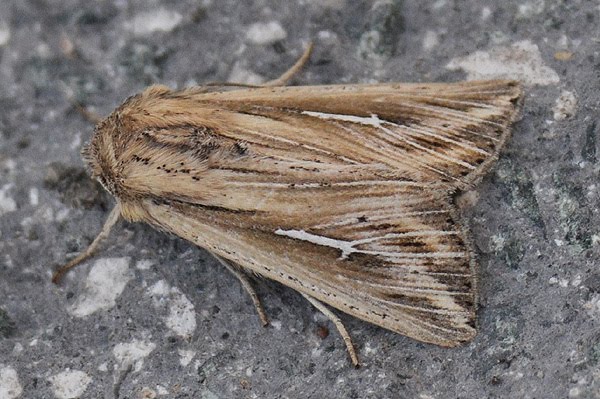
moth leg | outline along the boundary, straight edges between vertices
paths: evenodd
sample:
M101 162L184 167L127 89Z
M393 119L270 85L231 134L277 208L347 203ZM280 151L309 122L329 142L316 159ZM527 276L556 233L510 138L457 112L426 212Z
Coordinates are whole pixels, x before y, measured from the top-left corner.
M101 242L106 238L115 224L116 224L120 217L120 208L118 203L112 210L105 222L104 226L100 232L84 252L80 253L77 257L61 267L55 272L52 278L53 283L57 284L64 274L72 268L86 259L92 256Z
M342 337L346 345L348 353L354 366L357 367L359 366L359 362L358 357L356 353L354 345L348 332L339 317L330 310L322 303L315 299L303 293L301 293L303 297L307 299L311 304L332 321L338 330Z
M279 77L276 79L267 82L261 85L261 86L265 87L284 86L293 76L297 74L306 63L309 59L313 49L313 44L314 43L310 42L307 48L302 55L291 68L290 68Z
M229 263L228 261L221 257L213 253L211 253L219 262L221 264L237 277L243 287L249 295L255 307L258 314L260 320L263 326L267 326L269 322L268 318L256 291L254 289L251 282L248 277L245 273Z

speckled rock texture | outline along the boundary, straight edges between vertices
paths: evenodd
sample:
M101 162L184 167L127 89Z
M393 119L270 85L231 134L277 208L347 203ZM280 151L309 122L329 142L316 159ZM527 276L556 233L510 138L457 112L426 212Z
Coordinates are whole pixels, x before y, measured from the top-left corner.
M475 1L325 0L288 1L46 0L42 1L4 0L0 2L0 398L600 398L600 159L600 74L600 10L598 2L578 0ZM477 187L460 198L480 262L479 334L470 344L452 350L423 344L341 314L355 341L363 366L352 369L343 343L334 327L297 293L278 284L258 279L256 285L273 323L262 329L251 302L236 279L203 250L140 224L119 223L98 254L68 275L59 287L50 282L53 269L85 248L100 230L114 200L89 178L78 153L94 129L75 107L76 102L105 116L127 97L156 82L177 88L213 81L259 83L276 77L295 61L312 39L316 52L293 84L311 84L410 81L453 81L478 78L508 77L521 80L525 86L523 114L497 164Z

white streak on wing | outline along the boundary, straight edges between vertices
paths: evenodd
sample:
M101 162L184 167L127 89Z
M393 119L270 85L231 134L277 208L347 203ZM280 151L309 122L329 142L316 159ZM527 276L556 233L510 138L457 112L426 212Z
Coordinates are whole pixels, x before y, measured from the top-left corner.
M460 165L470 169L475 169L476 167L466 162L461 160L444 154L416 143L415 141L409 140L401 135L381 125L379 127L385 132L391 136L403 141L412 146L428 153L432 155L443 159ZM403 126L390 122L385 121L381 121L381 122L389 124L394 127L399 129L403 129Z
M324 113L311 111L304 111L301 113L311 116L323 119L336 120L350 122L374 127L382 130L386 133L416 148L432 155L460 165L470 169L476 169L476 167L459 159L445 155L439 152L418 144L387 128L382 124L387 124L400 129L402 128L402 126L385 120L381 120L376 114L373 114L369 117L361 117L353 115L337 114Z
M296 146L299 146L306 149L330 156L336 157L336 154L330 151L293 140L284 138L279 136L268 134L263 133L257 130L249 130L245 133L249 133L261 138L274 141ZM347 162L355 163L355 161L345 157L341 157L337 156L338 158L343 160ZM248 140L252 143L259 143L258 141ZM294 158L290 158L290 160L295 160Z
M274 234L285 236L323 246L339 249L342 253L341 258L346 258L350 254L358 251L353 246L353 242L333 239L326 237L308 233L303 230L289 230L277 229Z
M446 177L451 180L455 180L459 181L460 180L446 173L440 169L434 167L428 164L422 160L409 155L405 154L406 158L421 165L423 167L434 172ZM390 158L395 159L398 163L403 161L393 158L398 155L395 153L391 153L391 151L382 149L380 146L376 147L370 146L366 143L362 144L369 148L375 153L382 154ZM362 138L363 135L355 131L352 127L339 123L335 123L335 125L352 134L356 137ZM403 163L409 167L411 167L410 163Z
M377 255L389 258L461 258L467 255L463 252L436 252L424 253L402 252L372 251L356 249L355 246L367 242L371 242L387 238L390 236L397 237L404 234L392 233L383 236L359 240L349 241L333 239L328 237L308 233L303 230L288 230L278 229L274 231L275 234L309 242L314 244L339 249L342 253L339 259L344 259L353 253L361 253L371 255ZM412 232L410 233L403 233L407 235L417 235ZM426 231L425 235L432 232ZM452 232L443 232L446 233L456 233Z
M440 135L434 133L434 129L427 129L419 128L412 126L407 126L406 129L410 131L414 131L416 134L420 134L428 136L433 137L440 140L445 142L454 144L462 148L468 149L479 153L486 156L492 155L490 153L478 147L470 145L468 142L466 142L455 140L446 136Z
M439 251L426 253L400 252L367 251L357 250L354 252L356 252L374 255L381 255L386 257L392 261L394 261L400 258L463 258L468 256L465 252L443 252Z
M398 186L423 187L430 185L428 183L416 182L412 181L390 180L361 180L363 181L342 182L332 183L331 186L360 186L364 185L373 186L385 185Z
M455 235L458 233L455 231L444 231L430 230L424 231L414 231L403 233L389 233L382 236L371 237L363 239L357 240L352 241L353 245L357 245L362 244L393 238L407 237L424 236L438 236L451 235Z
M382 220L388 220L394 217L399 218L420 217L430 215L449 213L445 210L405 212L402 212L396 209L387 212L379 210L377 214L372 213L371 209L368 219L369 224ZM322 229L345 226L346 225L353 225L357 224L357 219L366 215L364 211L352 213L344 213L345 218L334 221L313 226L314 229Z
M455 118L459 120L467 120L479 124L486 124L499 127L504 127L504 125L500 123L491 121L486 119L475 116L473 116L466 112L460 111L450 110L450 109L438 106L431 106L412 104L407 104L404 104L404 106L428 111L435 114L435 113L447 116L451 118ZM497 115L495 113L488 115Z
M429 184L409 181L385 180L362 180L364 181L346 182L340 182L332 183L326 186L320 182L295 184L292 186L296 189L304 189L330 187L335 187L374 186L384 186L407 187L425 187ZM250 182L244 180L240 181L231 181L227 183L232 186L235 185L239 186L261 188L259 187L274 188L279 187L284 188L288 188L292 185L290 183L268 182Z
M381 128L381 121L377 115L373 114L369 117L362 117L354 115L336 114L318 112L310 111L302 111L302 115L303 114L315 117L322 119L343 121L361 124Z
M497 110L499 106L487 104L482 102L462 101L449 98L442 98L434 96L419 95L412 96L406 96L414 101L415 100L420 102L424 102L424 100L430 100L434 101L441 100L445 103L448 104L464 105L469 106L475 109L486 109ZM377 102L382 102L381 100Z
M451 134L449 133L455 134L457 129L465 133L481 137L488 139L492 141L499 142L500 140L493 136L472 130L462 126L454 126L451 128L445 128L438 126L433 126L423 123L423 126L441 131L447 134Z
M416 311L442 315L453 316L453 319L457 319L462 320L455 324L465 324L471 312L463 308L455 309L457 310L444 308L440 309L422 307L398 303L389 300L379 299L378 302L383 303L391 307L395 307L399 308L416 310ZM460 316L464 316L460 319L459 318Z

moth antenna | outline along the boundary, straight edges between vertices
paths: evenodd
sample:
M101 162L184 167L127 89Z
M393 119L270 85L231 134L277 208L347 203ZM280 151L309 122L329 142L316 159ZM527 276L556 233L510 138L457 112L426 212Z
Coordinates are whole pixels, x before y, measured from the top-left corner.
M352 362L357 369L360 365L356 351L350 335L343 324L340 318L336 315L330 310L322 303L315 299L303 293L300 294L307 300L316 308L333 322L336 327L341 335L345 343L348 352Z
M214 87L233 87L252 88L260 88L264 86L262 85L248 84L244 83L228 82L206 82L208 83L203 83L203 86Z
M309 59L313 49L313 42L309 42L308 46L302 55L291 68L290 68L279 77L276 79L267 82L262 85L264 87L268 87L283 86L295 75L300 71Z
M236 276L244 288L249 295L255 307L262 325L265 327L270 323L260 300L252 284L247 275L229 262L223 258L211 252L211 253L218 261L222 265L230 271L235 276Z
M57 270L52 277L52 282L57 284L65 273L86 259L92 256L101 242L107 237L113 227L119 219L120 215L120 208L118 204L112 209L101 231L87 248L75 258Z
M291 67L279 77L265 83L258 85L234 82L210 82L203 84L203 86L216 87L230 87L253 88L283 86L295 75L300 71L309 59L314 46L310 41L305 51L292 67Z

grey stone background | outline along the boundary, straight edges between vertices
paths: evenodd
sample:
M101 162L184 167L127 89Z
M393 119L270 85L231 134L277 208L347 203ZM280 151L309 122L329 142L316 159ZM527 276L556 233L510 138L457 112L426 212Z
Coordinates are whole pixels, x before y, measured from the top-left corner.
M600 398L599 157L600 45L600 3L580 0L476 1L355 1L345 0L267 1L168 1L2 0L0 8L0 398L423 398ZM480 260L479 336L464 348L446 349L424 344L342 315L357 345L363 368L351 368L342 340L329 322L292 290L265 280L256 284L274 323L261 329L250 301L236 280L201 249L142 225L120 223L97 256L68 275L59 287L50 282L52 270L87 246L99 231L113 200L88 178L78 152L91 135L92 127L72 105L76 101L105 116L125 98L155 82L178 88L210 81L261 82L275 77L293 63L309 40L315 40L316 52L295 84L403 81L454 81L467 78L513 77L525 82L524 114L497 165L476 189L461 197Z

